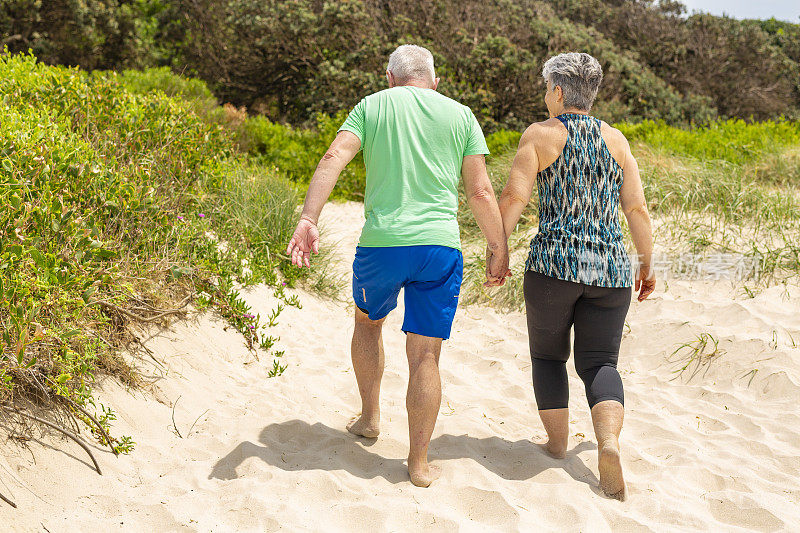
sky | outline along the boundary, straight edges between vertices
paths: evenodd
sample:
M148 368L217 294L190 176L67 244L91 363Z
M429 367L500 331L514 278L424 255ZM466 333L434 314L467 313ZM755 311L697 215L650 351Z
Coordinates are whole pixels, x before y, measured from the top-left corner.
M687 6L689 13L696 10L718 15L726 14L735 18L756 18L765 19L773 17L791 22L800 23L800 0L680 0Z

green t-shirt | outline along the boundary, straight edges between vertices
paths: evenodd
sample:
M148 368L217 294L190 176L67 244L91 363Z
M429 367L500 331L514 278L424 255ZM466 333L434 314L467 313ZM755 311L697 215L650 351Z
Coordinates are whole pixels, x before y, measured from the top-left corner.
M409 86L402 86L381 91L363 98L353 109L339 130L352 132L360 139L366 170L365 213L366 220L358 245L365 247L386 247L420 245L439 245L460 249L460 238L457 220L458 184L464 155L489 154L480 126L469 108L433 90Z

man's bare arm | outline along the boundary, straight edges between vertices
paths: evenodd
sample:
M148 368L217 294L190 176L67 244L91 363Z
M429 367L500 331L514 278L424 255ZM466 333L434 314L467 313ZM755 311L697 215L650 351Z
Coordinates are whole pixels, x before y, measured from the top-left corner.
M317 229L317 223L323 207L331 193L342 171L360 150L361 142L356 135L348 131L342 131L336 137L318 164L308 188L301 217L293 236L287 248L287 254L291 256L293 265L310 267L310 261L311 253L319 253L319 233Z
M538 171L539 163L534 141L535 131L531 125L522 136L511 169L509 179L501 195L499 205L504 227L505 234L507 238L512 234L521 215L529 201Z
M491 255L487 259L487 275L494 284L502 284L508 272L508 253L507 240L504 235L502 221L494 192L486 168L484 155L468 155L463 158L462 169L462 176L469 205L477 222L487 241L487 245Z
M341 173L346 166L357 154L361 146L359 138L350 131L341 131L336 137L318 164L308 188L301 217L308 219L316 224L323 207L331 193Z

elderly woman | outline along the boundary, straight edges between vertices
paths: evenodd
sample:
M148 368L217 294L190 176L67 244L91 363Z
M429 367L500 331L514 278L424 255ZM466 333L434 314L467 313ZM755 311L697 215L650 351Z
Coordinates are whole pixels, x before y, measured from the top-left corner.
M634 283L641 302L653 292L656 283L651 273L652 231L637 164L624 134L589 114L604 75L597 60L586 53L567 53L550 58L542 69L547 86L545 100L551 119L530 125L522 136L500 204L506 235L510 236L530 198L534 182L538 185L539 209L539 229L531 243L524 280L524 285L534 390L539 413L549 439L543 446L555 458L564 458L568 442L568 383L566 365L570 350L570 329L574 326L575 368L585 387L598 445L600 486L608 496L622 500L626 497L618 442L623 420L623 385L616 367L624 322L630 303L634 275L623 241L618 205L626 216L640 264Z

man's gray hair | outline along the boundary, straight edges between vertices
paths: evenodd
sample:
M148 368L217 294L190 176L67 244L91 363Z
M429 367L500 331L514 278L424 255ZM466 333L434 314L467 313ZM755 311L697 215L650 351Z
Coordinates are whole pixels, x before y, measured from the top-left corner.
M584 111L589 111L596 97L603 78L603 72L600 64L591 54L570 52L551 57L544 65L542 73L545 80L552 87L558 86L562 87L565 108L574 108Z
M412 80L418 80L433 83L435 76L433 55L429 50L420 46L407 44L400 46L390 55L387 70L393 74L397 83L402 84Z

